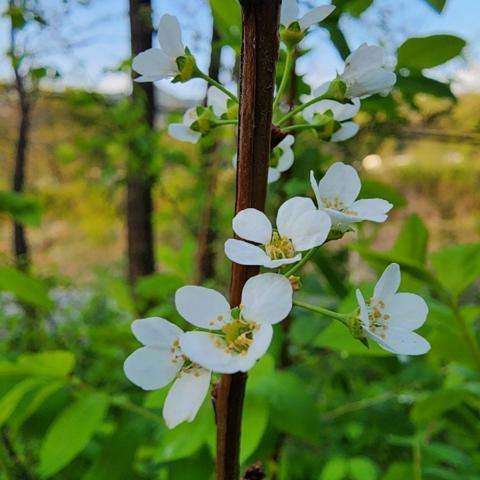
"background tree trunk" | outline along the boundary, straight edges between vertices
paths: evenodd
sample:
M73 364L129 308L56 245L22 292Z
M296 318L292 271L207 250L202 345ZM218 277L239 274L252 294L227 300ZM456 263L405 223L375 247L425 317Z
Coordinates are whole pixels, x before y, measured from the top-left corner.
M278 57L278 29L280 9L280 0L242 0L243 26L240 87L240 105L238 139L238 154L236 200L236 212L252 207L263 211L265 206L268 168L271 150L271 126L275 68ZM244 372L231 375L222 375L219 386L216 404L217 418L217 480L239 480L239 455L243 402L247 377ZM258 273L258 268L233 264L230 291L230 300L232 307L239 306L243 287L248 278Z
M211 138L205 139L201 142L201 171L205 172L204 191L204 196L205 200L204 204L197 236L197 267L195 283L200 284L207 280L215 277L216 270L215 265L216 258L215 251L215 243L217 236L217 232L215 227L216 211L215 207L216 183L218 171L219 156L218 153L218 140L214 134ZM208 75L213 79L218 81L221 57L221 49L219 45L219 36L214 23L212 34L210 62L209 66ZM206 104L207 98L204 99Z
M151 158L145 158L144 154L138 156L132 144L131 157L127 170L127 203L126 207L127 223L128 276L132 285L141 277L155 272L154 241L152 219L153 210L152 191L153 182L148 173ZM129 0L130 11L131 49L132 56L152 47L151 0ZM154 85L152 82L140 83L133 82L132 101L137 108L142 108L143 120L150 128L154 129L155 111Z

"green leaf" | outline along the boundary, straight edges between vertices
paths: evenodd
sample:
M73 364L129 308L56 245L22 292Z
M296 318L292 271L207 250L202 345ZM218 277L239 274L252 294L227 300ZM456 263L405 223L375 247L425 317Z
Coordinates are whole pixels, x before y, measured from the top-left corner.
M207 441L214 428L213 410L209 401L204 403L193 422L189 423L183 423L171 430L166 430L160 439L158 447L155 453L155 459L160 462L168 462L188 457L192 455L200 449Z
M129 416L122 420L119 426L113 435L105 440L103 448L98 454L95 461L82 480L123 480L127 478L135 478L133 471L133 463L136 451L138 447L144 439L146 434L144 426L137 418Z
M108 410L109 400L108 395L98 392L94 392L86 395L72 404L60 413L49 428L41 446L40 455L40 465L39 470L42 477L47 478L55 474L72 461L86 446L101 424Z
M240 51L241 25L241 12L239 4L236 0L210 0L210 3L214 20L214 24L221 38L223 44L228 44L238 52Z
M47 285L42 281L10 267L0 267L0 291L7 291L11 293L20 301L24 302L33 306L48 310L53 307L53 301L49 298Z
M428 4L435 10L439 13L441 13L443 10L445 6L447 0L426 0L424 1Z
M398 49L398 58L397 69L406 68L413 70L421 70L427 68L431 68L442 64L452 59L461 53L466 44L465 40L453 35L441 34L443 35L434 35L423 37L413 37L406 40Z
M366 457L355 457L349 460L349 466L350 476L352 480L377 480L378 476L378 470L376 465L373 461Z
M345 354L365 356L391 356L390 353L380 348L375 342L371 341L369 343L369 348L368 348L360 342L353 338L349 330L343 325L336 321L332 321L330 325L320 333L315 340L314 345L321 348L324 348Z
M362 180L362 186L361 191L359 195L359 199L372 198L381 198L386 200L393 204L395 208L399 208L405 206L407 203L405 196L397 189L389 185L382 182L370 180Z
M29 196L15 192L7 191L0 191L0 214L8 214L12 216L16 222L33 226L38 226L41 222L41 206L37 200Z
M342 480L346 478L348 474L349 469L349 465L348 460L342 457L335 457L328 461L328 462L323 469L319 477L319 480Z
M441 98L450 98L455 100L456 98L451 89L449 84L420 75L410 74L412 75L405 76L399 75L397 78L396 86L403 94L406 98L411 100L417 93L422 93Z
M431 260L434 271L437 277L447 290L448 290L455 296L459 296L467 287L480 278L480 243L469 244L450 246L434 252L431 256Z
M16 384L0 399L0 426L6 422L24 396L31 390L45 382L45 379L33 378L28 378Z
M260 443L267 426L268 420L268 407L267 402L248 395L245 400L244 410L242 418L242 430L240 454L240 463L243 463L253 454Z
M278 430L304 439L308 441L316 442L320 433L320 418L317 406L313 399L308 393L308 387L302 379L287 371L274 371L270 375L263 378L263 380L250 389L252 395L267 402L270 406L270 421ZM291 414L295 411L295 415Z
M51 351L29 354L25 354L19 357L17 364L20 371L27 373L30 375L38 375L50 377L65 377L73 370L75 363L75 357L71 352L58 350L59 351Z
M420 265L424 265L426 260L428 239L428 230L418 215L412 214L405 223L391 251L391 254L398 257L412 260Z
M345 7L345 11L347 12L354 17L358 17L373 4L373 0L350 0L346 6Z

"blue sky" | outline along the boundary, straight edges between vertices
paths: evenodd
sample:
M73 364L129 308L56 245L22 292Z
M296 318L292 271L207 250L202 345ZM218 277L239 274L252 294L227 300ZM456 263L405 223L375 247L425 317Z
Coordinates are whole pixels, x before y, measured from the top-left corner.
M92 0L89 6L76 5L66 16L54 15L55 28L41 38L34 36L29 40L34 47L39 57L62 71L64 84L83 86L104 91L119 91L128 87L128 77L105 70L113 68L129 55L129 37L127 12L128 0ZM448 0L443 15L438 15L422 0L377 0L359 19L343 18L342 27L352 49L364 42L382 44L391 52L409 36L419 36L437 33L453 33L466 39L469 44L462 60L455 60L428 73L434 77L456 79L455 86L458 90L480 90L480 0ZM207 67L211 20L207 0L154 0L156 22L163 13L173 13L179 17L184 35L184 41L196 53L200 66ZM327 32L318 28L305 42L314 50L298 67L301 73L308 73L307 80L316 85L332 77L342 66L341 60L329 42ZM184 98L199 98L203 96L204 85L200 80L184 85L172 85L167 82L161 82L161 87ZM3 18L0 22L0 51L5 52L8 45L8 24ZM3 55L0 59L0 78L9 78L11 74L8 62ZM61 11L63 2L59 0L42 0L51 12ZM227 64L232 61L232 56L227 50L224 54L224 60ZM67 41L74 43L71 49L65 50L64 45ZM4 10L7 0L0 0L0 10ZM312 0L311 4L320 5L325 0Z

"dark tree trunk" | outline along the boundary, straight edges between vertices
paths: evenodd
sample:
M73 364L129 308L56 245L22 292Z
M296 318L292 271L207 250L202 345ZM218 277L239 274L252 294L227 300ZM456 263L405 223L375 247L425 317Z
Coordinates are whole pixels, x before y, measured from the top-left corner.
M216 272L215 263L216 258L215 249L215 244L217 237L217 232L215 226L216 216L215 201L216 187L219 159L217 138L213 137L209 143L203 142L201 154L202 162L202 171L206 172L204 186L204 194L205 200L204 204L197 236L197 266L196 283L200 284L209 279L214 278ZM221 53L221 49L218 44L219 36L214 24L212 34L212 43L208 75L213 79L218 81L220 67Z
M20 115L17 144L16 145L14 170L12 182L12 191L19 193L23 193L25 185L27 152L30 129L30 105L27 92L26 92L23 80L18 71L15 71L16 87L19 98L19 111ZM14 221L13 228L14 233L13 238L13 249L17 268L24 270L28 270L30 262L30 254L24 225Z
M145 158L144 154L138 154L132 141L130 159L127 170L127 203L126 207L127 223L128 274L130 282L133 284L141 277L155 272L154 244L152 218L153 211L152 190L152 180L148 173L150 158ZM151 5L151 0L129 0L130 11L131 49L132 57L152 46ZM143 120L150 128L154 128L155 113L154 92L154 83L134 83L132 97L135 108L142 109Z
M278 57L278 30L280 7L280 0L241 0L243 16L243 31L240 86L240 108L238 138L238 155L236 197L236 212L251 207L264 211L267 187L267 177L271 148L271 129L275 68ZM231 375L222 375L218 389L216 405L217 417L217 480L239 480L239 451L243 402L247 377L244 372ZM258 268L233 264L230 291L230 300L232 307L239 306L243 287L248 278L258 273Z

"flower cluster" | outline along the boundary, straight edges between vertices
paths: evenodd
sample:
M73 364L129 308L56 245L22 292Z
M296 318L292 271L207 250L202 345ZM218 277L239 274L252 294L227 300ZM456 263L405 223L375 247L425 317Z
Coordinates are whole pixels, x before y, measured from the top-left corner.
M265 213L251 207L240 211L233 217L232 228L237 238L229 238L224 245L225 256L237 264L263 267L275 271L254 276L245 281L239 305L231 305L220 292L200 286L185 286L176 291L175 304L178 313L192 328L186 332L163 318L148 318L132 322L132 332L142 345L127 358L124 365L125 374L133 383L146 390L155 390L172 383L164 404L163 414L168 427L173 428L181 422L193 420L207 395L213 374L229 374L248 371L267 350L272 340L273 326L286 318L295 303L293 296L300 284L299 277L292 276L325 242L340 238L361 221L384 222L393 205L382 199L359 199L362 181L353 166L338 162L331 165L318 183L312 171L310 180L316 203L309 197L296 196L285 201L278 210L274 226ZM287 128L293 132L296 128L295 119L301 114L301 128L312 128L323 141L339 142L355 136L359 128L352 120L359 111L362 97L390 91L395 82L395 74L385 69L383 48L363 45L348 57L342 74L313 91L313 95L302 99L304 103L280 118L279 100L286 82L282 80L273 104L277 130L288 120L295 122ZM165 78L181 83L193 78L203 78L212 84L207 93L207 105L189 109L180 123L168 125L169 134L179 140L195 143L218 126L237 123L238 100L232 92L200 71L189 49L183 45L179 23L175 17L165 14L160 21L158 36L160 46L141 53L133 60L133 68L142 75L136 81L153 81ZM426 353L430 347L427 341L413 331L424 323L428 312L427 304L417 294L397 293L400 283L399 265L391 264L385 271L376 285L372 298L366 302L361 292L357 289L358 309L345 315L297 302L298 306L328 314L348 325L354 337L366 343L369 338L393 354L414 355ZM317 7L300 18L296 0L283 0L280 34L288 52L284 80L290 72L293 47L305 37L311 27L331 14L335 7L328 5ZM283 140L273 149L268 176L269 183L276 181L294 162L294 136L284 133Z

